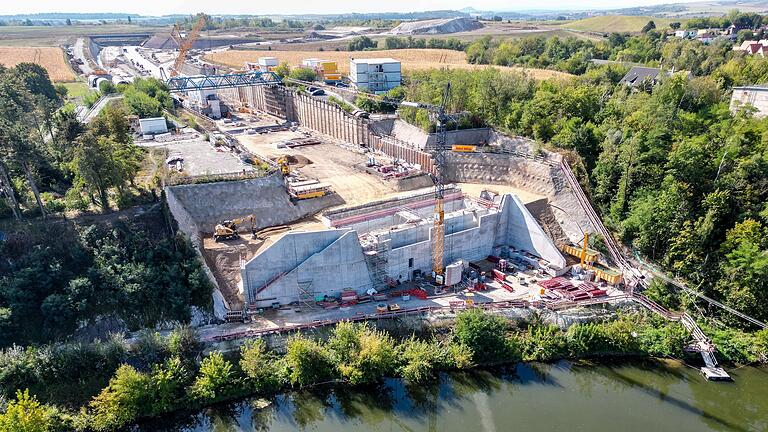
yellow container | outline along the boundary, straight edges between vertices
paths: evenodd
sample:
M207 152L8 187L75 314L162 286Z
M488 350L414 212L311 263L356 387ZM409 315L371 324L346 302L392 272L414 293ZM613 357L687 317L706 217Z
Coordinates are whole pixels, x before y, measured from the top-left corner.
M477 146L473 145L452 145L452 150L456 152L475 152Z

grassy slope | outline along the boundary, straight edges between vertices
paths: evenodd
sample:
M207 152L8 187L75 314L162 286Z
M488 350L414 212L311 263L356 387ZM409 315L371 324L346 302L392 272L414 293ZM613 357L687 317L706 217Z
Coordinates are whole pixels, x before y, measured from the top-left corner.
M602 32L640 32L643 27L648 21L653 20L659 29L668 27L671 22L681 22L685 20L642 16L605 15L574 21L567 22L562 24L563 28L583 31Z

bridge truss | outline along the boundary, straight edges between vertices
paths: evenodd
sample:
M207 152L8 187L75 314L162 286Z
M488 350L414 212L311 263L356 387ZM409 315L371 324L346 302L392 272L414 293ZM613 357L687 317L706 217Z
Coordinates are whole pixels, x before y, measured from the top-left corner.
M170 92L176 93L205 90L209 90L265 85L275 85L282 84L280 77L273 72L249 71L251 72L203 76L182 76L172 77L166 80Z

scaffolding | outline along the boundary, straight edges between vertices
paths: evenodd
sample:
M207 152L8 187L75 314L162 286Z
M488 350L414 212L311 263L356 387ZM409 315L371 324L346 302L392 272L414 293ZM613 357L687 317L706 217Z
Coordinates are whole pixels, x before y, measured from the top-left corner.
M373 286L377 290L388 286L389 280L387 273L388 261L391 239L381 239L380 237L372 235L366 235L361 241L366 262L372 278Z
M307 281L298 281L297 285L298 287L298 299L299 303L304 305L310 308L313 308L315 304L315 295L314 291L312 287L312 280Z

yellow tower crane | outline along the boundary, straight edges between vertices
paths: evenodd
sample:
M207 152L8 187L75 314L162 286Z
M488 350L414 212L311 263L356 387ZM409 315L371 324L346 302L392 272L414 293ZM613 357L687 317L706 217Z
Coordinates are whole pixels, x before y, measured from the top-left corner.
M428 110L436 123L436 137L435 144L432 150L435 169L433 177L435 185L435 198L434 225L432 241L432 267L436 282L443 283L445 265L444 260L445 236L445 212L444 208L445 188L447 182L446 167L446 154L448 150L446 142L446 128L449 121L453 119L446 111L451 95L451 85L448 81L443 93L441 104L435 105L403 101L400 105Z
M200 14L191 31L185 38L181 39L178 26L174 26L174 30L179 36L179 53L171 69L170 74L171 77L178 76L187 54L192 47L206 23L206 14Z

